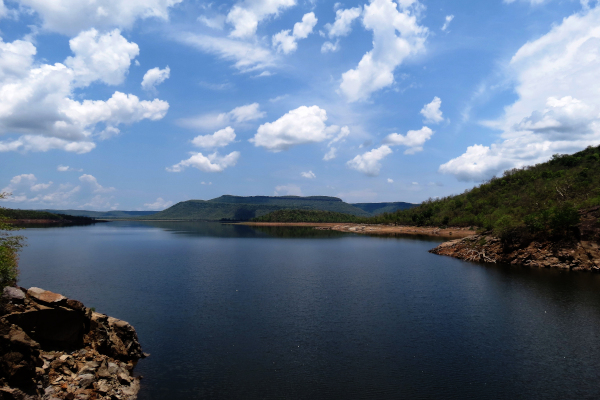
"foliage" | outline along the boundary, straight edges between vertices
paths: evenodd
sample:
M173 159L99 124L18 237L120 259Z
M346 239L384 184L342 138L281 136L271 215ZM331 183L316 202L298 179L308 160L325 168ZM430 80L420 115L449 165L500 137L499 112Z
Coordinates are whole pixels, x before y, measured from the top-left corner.
M335 223L359 223L365 221L365 218L363 218L351 215L327 211L307 210L279 210L257 218L252 219L253 222L304 222Z
M18 252L23 246L24 237L11 234L10 232L18 229L6 222L6 217L0 216L0 290L7 286L15 284L18 277ZM8 193L2 192L0 195L0 199L4 199L8 197ZM0 211L4 210L1 206Z
M75 216L50 213L45 211L12 209L0 208L0 217L10 220L47 220L59 222L78 223L94 223L94 218L79 216Z
M430 199L417 207L383 215L369 219L373 223L392 223L402 225L454 226L463 227L474 226L489 230L494 230L497 235L506 237L517 232L527 232L534 235L542 234L556 236L562 236L570 234L579 221L579 214L577 210L600 205L600 158L600 147L591 147L572 155L554 155L550 161L537 165L506 171L501 179L496 177L459 195L451 196L439 199Z

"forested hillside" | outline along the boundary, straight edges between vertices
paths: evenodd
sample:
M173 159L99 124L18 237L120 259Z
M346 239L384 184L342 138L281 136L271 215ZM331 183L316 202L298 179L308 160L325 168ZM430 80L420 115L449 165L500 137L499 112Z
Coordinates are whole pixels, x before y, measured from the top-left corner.
M578 223L579 217L578 210L600 205L600 147L589 147L573 155L556 155L548 162L532 166L506 171L501 178L496 177L462 194L434 200L430 199L417 207L406 210L371 218L372 223L392 223L405 225L462 226L473 226L496 231L500 236L516 229L524 229L532 233L545 232L562 233Z
M279 222L283 223L302 222L341 223L351 222L356 223L364 222L368 218L327 211L307 210L282 210L278 211L275 211L261 217L255 218L251 221L256 222Z

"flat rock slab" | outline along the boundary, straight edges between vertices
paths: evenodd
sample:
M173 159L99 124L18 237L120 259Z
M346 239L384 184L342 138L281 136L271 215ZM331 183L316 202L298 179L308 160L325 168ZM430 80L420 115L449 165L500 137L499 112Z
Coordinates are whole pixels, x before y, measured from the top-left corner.
M36 287L33 287L27 290L27 296L31 297L40 302L54 305L62 302L66 302L67 298L59 294L44 290Z

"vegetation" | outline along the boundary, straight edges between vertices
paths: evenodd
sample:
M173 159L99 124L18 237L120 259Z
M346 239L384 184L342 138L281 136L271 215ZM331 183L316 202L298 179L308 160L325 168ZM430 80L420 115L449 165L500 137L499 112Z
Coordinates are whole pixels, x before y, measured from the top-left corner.
M268 214L261 217L255 218L251 221L256 222L306 222L335 223L341 223L350 222L359 223L365 221L367 218L327 211L307 210L280 210Z
M104 211L106 212L99 211L77 210L57 210L48 209L44 210L38 210L56 214L86 217L100 219L129 219L142 216L146 216L151 215L157 213L157 211Z
M0 216L0 290L4 289L4 287L15 284L18 276L18 252L23 246L24 237L12 234L12 231L18 230L16 228L6 222L6 217ZM5 199L11 194L3 192L0 195L0 199ZM5 211L1 206L0 211Z
M95 222L94 218L79 216L75 216L60 214L55 214L44 211L10 209L0 208L0 216L6 220L45 220L68 223L71 224L86 224Z
M373 215L368 212L344 202L340 198L321 196L308 197L288 196L275 197L263 196L246 197L234 196L222 196L218 198L206 201L198 200L192 200L178 203L168 209L152 215L138 218L148 220L194 220L217 221L247 221L277 211L294 209L299 210L314 210L327 211L357 216L367 217Z
M391 223L403 225L411 225L479 227L485 230L493 230L497 235L505 240L526 235L564 236L570 234L579 221L578 210L600 205L600 147L591 147L572 155L554 155L550 161L537 165L506 171L501 179L496 177L462 194L438 199L430 199L419 206L408 210L385 214L371 219L371 223Z
M385 213L391 213L400 210L405 210L417 206L417 204L408 203L402 202L394 202L390 203L358 203L352 204L353 206L361 209L375 216Z

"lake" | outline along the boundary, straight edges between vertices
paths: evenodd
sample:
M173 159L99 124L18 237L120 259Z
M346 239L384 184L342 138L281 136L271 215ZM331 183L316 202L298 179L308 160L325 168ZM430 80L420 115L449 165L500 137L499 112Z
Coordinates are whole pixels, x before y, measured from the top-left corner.
M38 286L78 300L100 312L128 321L135 327L144 350L152 355L138 363L136 374L144 376L139 399L192 399L201 398L246 399L400 399L529 399L600 398L600 275L593 273L529 269L518 267L471 263L427 253L441 240L415 237L373 237L289 227L263 228L205 223L113 222L89 226L25 229L28 245L21 254L21 287Z

